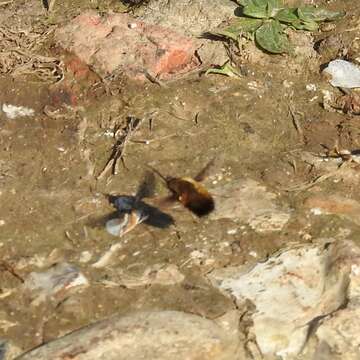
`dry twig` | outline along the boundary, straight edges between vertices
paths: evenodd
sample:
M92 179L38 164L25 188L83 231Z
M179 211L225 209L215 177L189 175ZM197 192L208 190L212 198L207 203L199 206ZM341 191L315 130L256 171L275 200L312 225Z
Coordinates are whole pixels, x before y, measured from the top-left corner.
M126 124L124 128L121 128L119 125L114 132L114 136L116 140L112 148L111 154L104 168L97 177L98 180L101 179L111 170L112 175L117 175L117 164L120 159L124 164L124 159L126 148L129 142L134 134L138 129L144 120L145 119L139 119L135 117L129 117Z
M298 192L302 191L307 190L320 183L332 177L340 174L347 167L349 163L348 162L344 163L340 166L340 167L335 170L325 174L321 175L310 181L305 183L298 184L283 190L290 192Z
M21 75L33 74L42 80L53 82L57 82L63 80L63 74L62 63L57 59L53 57L48 57L37 54L40 50L42 46L49 36L55 29L55 27L41 31L32 29L28 29L24 30L20 29L10 28L6 26L0 26L0 73L6 74Z
M304 134L300 123L296 115L296 113L293 109L291 105L289 105L289 112L291 116L293 124L298 134L301 141L304 142Z
M9 272L10 274L16 278L21 282L24 283L24 280L9 263L5 262L6 261L1 261L0 264L0 270Z

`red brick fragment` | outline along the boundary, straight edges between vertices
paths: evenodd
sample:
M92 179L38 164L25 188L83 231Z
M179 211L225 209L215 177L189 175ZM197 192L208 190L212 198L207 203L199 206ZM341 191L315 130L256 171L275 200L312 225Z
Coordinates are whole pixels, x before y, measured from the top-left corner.
M87 11L74 19L71 23L60 29L56 33L57 42L65 49L72 52L103 77L115 71L120 71L132 78L139 79L145 79L146 72L161 79L168 79L198 67L199 63L195 55L199 43L191 38L181 35L170 29L155 25L150 25L137 20L126 14L113 14L102 17L93 11Z

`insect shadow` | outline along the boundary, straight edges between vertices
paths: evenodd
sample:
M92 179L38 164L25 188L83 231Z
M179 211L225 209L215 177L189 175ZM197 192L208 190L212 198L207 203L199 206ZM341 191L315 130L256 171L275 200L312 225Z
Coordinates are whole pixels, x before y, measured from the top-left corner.
M137 225L141 223L154 227L164 229L175 223L173 217L156 207L146 203L143 199L151 197L154 195L155 183L155 178L152 172L148 171L140 184L135 195L116 195L104 194L116 210L97 221L97 225L105 225L107 229L111 234L121 236L130 231Z

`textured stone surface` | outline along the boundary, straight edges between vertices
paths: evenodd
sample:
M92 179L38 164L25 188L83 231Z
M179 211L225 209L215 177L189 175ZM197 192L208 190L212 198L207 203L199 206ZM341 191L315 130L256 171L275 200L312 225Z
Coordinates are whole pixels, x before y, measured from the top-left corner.
M356 200L344 197L337 194L328 196L322 195L314 195L310 197L306 200L304 204L306 208L309 208L312 213L316 215L338 215L346 218L360 225L360 204Z
M248 223L252 229L258 232L265 232L278 231L282 229L288 221L290 217L290 211L288 208L280 207L276 204L277 195L268 191L266 187L255 181L250 179L239 179L224 186L214 195L222 200L217 202L216 210L212 216L213 219L227 218L242 222Z
M315 245L300 245L289 249L271 257L265 262L256 264L252 269L243 266L214 271L209 277L221 290L232 295L240 303L247 299L251 300L257 308L252 315L253 322L250 331L255 337L262 354L270 356L276 355L285 358L289 356L295 356L302 351L308 340L310 325L326 315L336 313L335 317L329 321L328 325L319 332L321 339L326 339L328 333L334 335L329 345L333 348L335 343L345 344L346 333L337 334L337 329L342 326L340 321L348 319L357 314L358 306L336 312L347 301L348 291L357 293L359 278L354 266L358 269L357 264L360 251L351 241L325 242ZM358 326L346 325L349 321L343 323L343 327L350 331ZM354 336L353 343L354 350L358 342ZM342 346L345 353L345 346Z
M194 360L198 359L207 360L236 360L239 343L236 334L227 331L215 322L195 315L174 311L163 311L161 312L143 312L121 317L117 316L94 324L72 333L64 337L44 345L18 358L18 360L62 360L66 359L83 360L132 360L152 360Z
M96 11L87 11L78 16L70 23L56 32L56 41L63 48L72 52L102 76L108 75L114 72L122 72L132 78L143 80L148 72L152 76L167 79L195 68L200 65L194 53L199 45L190 38L179 34L171 29L156 25L150 25L134 18L127 14L113 14L102 17Z

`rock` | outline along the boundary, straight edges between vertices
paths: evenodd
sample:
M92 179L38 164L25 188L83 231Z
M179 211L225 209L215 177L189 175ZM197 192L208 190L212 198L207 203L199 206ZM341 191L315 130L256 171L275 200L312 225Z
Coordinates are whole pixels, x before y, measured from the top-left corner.
M346 308L340 310L325 319L317 331L315 336L319 339L319 343L325 343L333 353L340 354L339 357L343 360L355 360L360 358L360 324L358 320L360 315L360 253L359 248L354 245L349 244L347 259L343 259L342 262L347 261L350 268L351 268L350 277L350 283L348 295L348 303ZM340 251L339 258L344 252L345 251Z
M341 59L337 59L330 62L327 67L323 71L324 73L329 74L331 78L329 82L332 86L336 87L349 88L360 88L360 67L350 62Z
M116 316L96 323L69 334L35 349L17 358L17 360L62 360L67 359L80 360L143 360L194 360L198 359L205 360L237 360L239 341L236 332L228 331L215 322L196 315L175 311L155 311L153 312L142 312L131 314L127 316Z
M82 263L88 263L91 259L93 255L92 254L90 251L84 250L86 251L82 251L79 257L79 262Z
M12 360L17 356L18 356L22 353L21 349L12 343L7 341L0 338L0 360Z
M51 298L60 301L66 296L68 296L70 291L78 290L89 285L88 281L82 273L74 266L65 262L63 263L59 263L42 272L32 272L25 280L23 287L24 291L31 297L33 305L37 305L49 298Z
M319 156L306 151L301 154L302 161L315 165L320 177L323 175L327 176L332 173L331 178L335 182L343 182L347 185L351 185L352 186L360 181L360 175L356 164L360 163L360 157L356 149L352 151L344 150L339 150L339 152L348 157L351 156L351 161L345 164L341 156L327 158L327 153L324 153ZM343 165L340 167L338 166Z
M340 57L345 55L348 51L349 45L349 41L344 37L344 33L337 33L335 32L317 42L316 47L318 52L321 56L323 62L326 63L336 58L340 58Z
M2 111L6 116L9 119L15 119L19 117L29 117L33 116L35 112L34 111L33 109L22 106L17 106L10 104L5 104L5 102L2 106Z
M211 218L216 219L227 218L247 223L253 229L258 232L265 232L278 231L282 229L288 221L290 217L290 209L278 206L276 203L277 196L273 193L267 191L266 187L255 181L250 179L240 179L222 187L214 196L216 203L216 209ZM217 197L222 200L216 201Z
M146 6L140 7L135 10L135 15L144 21L175 30L181 34L197 38L200 45L197 52L203 64L223 64L228 58L222 42L212 41L201 38L202 34L213 30L220 26L222 23L234 18L235 9L239 7L235 2L224 0L220 0L216 2L216 7L212 2L205 0L150 0Z
M356 360L360 358L360 326L359 322L360 310L360 304L352 304L350 303L346 310L337 312L327 319L324 322L319 328L316 334L319 340L325 343L338 354L341 353L341 359L352 360Z
M138 277L132 276L128 274L120 274L120 279L119 284L128 288L135 288L140 286L155 285L174 285L183 281L185 277L179 270L177 266L172 264L166 265L157 264L146 269L142 275Z
M122 250L123 245L121 242L117 242L117 243L111 245L111 246L96 262L92 264L92 267L97 268L103 268L109 265L114 258L114 257L121 248Z
M57 30L55 36L57 43L64 49L74 53L79 59L87 64L101 76L105 76L115 72L121 72L134 79L145 79L148 75L162 79L168 79L196 68L200 64L194 53L199 45L190 38L179 34L170 29L155 25L150 25L134 18L127 14L111 14L102 17L94 11L85 11L64 27Z
M310 209L311 212L316 215L325 215L329 214L338 215L346 218L360 225L360 203L355 200L343 197L337 194L327 196L329 195L317 195L311 196L307 198L304 204L305 207Z
M351 241L340 241L336 243L324 242L314 245L301 245L287 249L271 257L265 262L259 263L251 268L242 266L217 270L208 275L213 284L225 293L231 295L240 303L249 299L257 308L251 316L253 323L250 328L250 333L254 335L261 352L266 356L279 356L283 358L298 355L306 344L310 330L320 318L332 314L347 303L348 290L350 285L350 293L353 286L352 269L359 260L360 250ZM353 336L359 336L358 325L349 328L355 331ZM355 349L358 340L353 343Z

